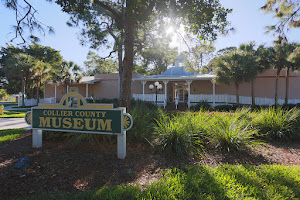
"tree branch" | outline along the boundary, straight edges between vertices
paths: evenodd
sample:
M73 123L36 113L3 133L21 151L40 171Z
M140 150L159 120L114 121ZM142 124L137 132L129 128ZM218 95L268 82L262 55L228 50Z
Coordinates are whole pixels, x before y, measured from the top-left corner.
M99 58L104 60L111 57L113 53L117 52L117 49L116 49L112 51L111 51L108 56L104 57L101 57Z
M124 25L123 21L121 17L114 9L98 0L94 0L94 3L108 11L115 17L116 21L118 21L123 27Z

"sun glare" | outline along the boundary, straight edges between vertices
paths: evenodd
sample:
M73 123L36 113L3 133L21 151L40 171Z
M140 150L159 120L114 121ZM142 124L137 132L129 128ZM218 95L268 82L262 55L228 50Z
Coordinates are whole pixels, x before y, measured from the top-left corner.
M166 33L169 34L174 33L174 29L173 26L169 26L166 30Z

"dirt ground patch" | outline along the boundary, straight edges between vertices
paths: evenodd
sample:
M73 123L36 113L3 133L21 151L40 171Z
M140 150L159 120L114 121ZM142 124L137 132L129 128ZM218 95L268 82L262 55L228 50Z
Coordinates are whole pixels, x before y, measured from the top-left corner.
M199 158L187 159L164 156L156 152L154 148L149 145L133 144L127 144L127 155L126 159L122 160L117 159L117 149L116 144L112 143L102 144L97 149L93 149L86 145L82 145L75 148L66 147L65 142L61 142L45 141L41 149L35 149L31 147L31 134L27 134L20 138L5 145L0 148L0 199L18 196L18 197L42 193L48 193L61 192L65 193L90 189L98 189L102 186L108 186L120 184L134 184L139 183L142 187L159 179L161 175L161 171L168 168L175 167L181 168L188 165L196 165L201 164L213 166L220 164L271 164L276 163L286 165L300 165L300 142L296 141L284 143L275 143L263 145L254 149L250 152L223 152L217 151L203 152L203 156ZM29 157L33 162L33 166L26 170L26 177L19 177L19 171L13 168L15 164L20 157Z

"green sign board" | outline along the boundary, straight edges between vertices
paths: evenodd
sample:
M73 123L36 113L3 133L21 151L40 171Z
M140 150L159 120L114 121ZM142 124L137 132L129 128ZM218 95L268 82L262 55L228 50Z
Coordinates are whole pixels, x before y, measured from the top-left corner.
M119 159L124 159L126 156L126 133L133 125L133 120L130 114L126 113L125 114L126 108L113 108L113 104L88 104L82 95L72 92L70 92L63 96L59 104L39 104L38 107L33 107L30 111L25 114L25 120L27 124L30 124L33 130L32 135L32 145L34 148L38 148L42 147L42 130L88 133L103 134L117 135L117 153Z
M121 134L123 125L123 113L121 109L80 109L66 108L62 109L50 108L42 108L36 107L32 109L32 114L31 112L32 121L31 119L33 129L64 131L77 132L95 133L116 134Z

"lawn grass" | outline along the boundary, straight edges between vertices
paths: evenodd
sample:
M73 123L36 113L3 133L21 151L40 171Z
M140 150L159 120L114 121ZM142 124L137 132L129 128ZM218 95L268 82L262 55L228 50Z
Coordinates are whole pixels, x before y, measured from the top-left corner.
M14 110L4 111L4 115L0 115L0 118L24 118L24 117L26 113L27 112L31 110L29 109L26 109L22 110Z
M0 130L0 147L7 142L10 141L15 140L13 139L17 138L25 133L24 129L10 129L6 130Z
M5 107L10 106L14 106L19 104L16 102L11 102L7 103L3 102L0 102L0 106L3 105Z
M226 199L257 199L261 200L272 199L300 199L300 166L266 165L255 166L251 165L221 165L213 167L199 165L180 169L175 168L165 171L162 178L158 181L153 183L142 190L139 185L131 186L126 186L104 187L96 191L89 190L82 192L78 192L67 194L46 194L24 198L21 199L103 199L112 199L116 200L135 199L215 199L219 200Z

